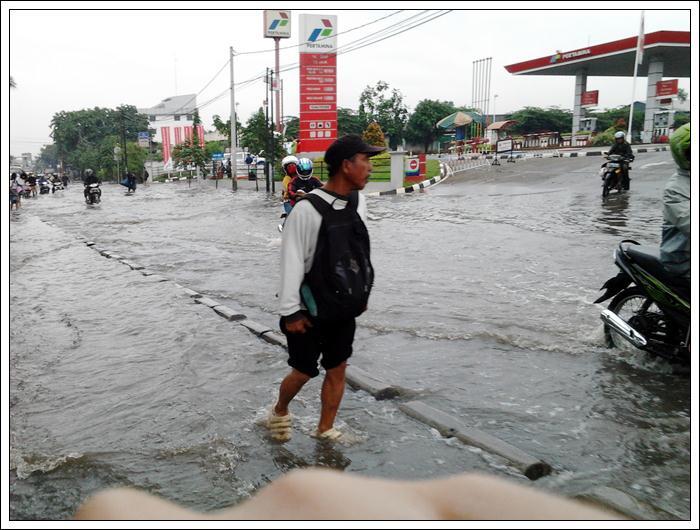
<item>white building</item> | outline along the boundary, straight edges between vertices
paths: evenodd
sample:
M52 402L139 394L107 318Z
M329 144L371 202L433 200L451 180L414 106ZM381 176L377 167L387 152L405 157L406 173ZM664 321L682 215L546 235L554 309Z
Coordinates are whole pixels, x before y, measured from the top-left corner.
M196 108L196 94L186 94L188 95L174 96L166 98L156 105L149 108L139 108L138 112L147 116L149 121L149 129L154 129L155 133L151 140L162 144L161 127L170 127L171 142L174 147L175 143L175 131L179 129L181 138L184 142L184 127L193 127L194 112Z

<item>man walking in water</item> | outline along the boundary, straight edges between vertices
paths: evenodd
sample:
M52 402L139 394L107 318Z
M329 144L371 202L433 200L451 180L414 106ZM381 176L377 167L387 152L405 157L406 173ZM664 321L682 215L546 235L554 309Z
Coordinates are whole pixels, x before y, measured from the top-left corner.
M321 188L315 189L299 200L287 219L281 249L280 327L287 338L291 371L281 383L278 399L269 414L266 424L273 438L284 442L291 438L291 416L288 409L290 402L308 381L319 374L318 359L326 372L321 391L321 416L314 436L320 439L336 440L343 435L333 426L344 391L346 362L351 355L355 331L355 317L365 311L373 280L373 271L369 257L369 237L365 226L367 211L365 197L358 192L365 187L372 169L370 157L384 151L383 147L369 146L358 135L349 135L336 140L328 149L324 158L329 170L329 181Z

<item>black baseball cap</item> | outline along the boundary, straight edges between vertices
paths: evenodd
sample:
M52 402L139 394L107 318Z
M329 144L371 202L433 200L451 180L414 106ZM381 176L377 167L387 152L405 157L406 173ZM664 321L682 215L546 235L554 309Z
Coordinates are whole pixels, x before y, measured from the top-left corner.
M331 167L339 166L342 161L351 158L358 153L362 153L373 156L386 150L386 147L372 146L366 143L361 136L354 134L350 134L339 138L329 146L324 155L324 161Z

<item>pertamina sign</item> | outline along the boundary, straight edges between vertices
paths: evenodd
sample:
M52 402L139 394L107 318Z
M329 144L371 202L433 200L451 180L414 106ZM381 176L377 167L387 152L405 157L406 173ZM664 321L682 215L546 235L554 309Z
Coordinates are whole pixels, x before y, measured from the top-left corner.
M264 36L267 38L291 38L291 11L269 10L264 10Z
M337 64L336 47L337 17L333 16L300 14L300 123L298 152L321 152L326 150L331 143L337 139Z
M678 94L678 79L674 79L670 80L664 80L656 82L656 97L662 97L676 95Z

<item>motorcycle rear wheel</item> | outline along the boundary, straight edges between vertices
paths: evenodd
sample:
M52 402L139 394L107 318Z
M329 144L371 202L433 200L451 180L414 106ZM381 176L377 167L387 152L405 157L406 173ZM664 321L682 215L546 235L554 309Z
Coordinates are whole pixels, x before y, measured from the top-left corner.
M636 286L632 286L618 293L609 304L608 309L616 314L648 339L652 334L658 336L659 332L665 333L666 329L649 329L640 323L651 320L664 321L664 315L655 303L647 297L642 289ZM606 325L604 329L607 346L627 352L640 351L636 347Z

